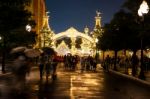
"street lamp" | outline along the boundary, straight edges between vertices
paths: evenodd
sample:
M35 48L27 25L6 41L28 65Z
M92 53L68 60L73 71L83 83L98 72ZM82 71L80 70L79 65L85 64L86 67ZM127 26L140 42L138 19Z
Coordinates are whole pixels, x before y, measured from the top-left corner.
M143 1L141 4L139 9L138 10L138 15L141 17L143 17L143 15L148 13L149 11L149 7L146 1L144 0Z
M30 32L32 29L31 25L27 24L25 28L26 28L26 31Z
M143 20L141 21L144 21L144 15L148 13L149 11L149 7L146 1L144 0L143 1L141 4L139 9L138 10L138 14L140 18L141 16ZM140 73L139 78L144 79L145 79L144 71L143 64L143 37L141 37L141 43L140 41L141 45L141 60L140 58L141 66L140 65L141 70Z
M1 42L2 38L0 35L0 40Z

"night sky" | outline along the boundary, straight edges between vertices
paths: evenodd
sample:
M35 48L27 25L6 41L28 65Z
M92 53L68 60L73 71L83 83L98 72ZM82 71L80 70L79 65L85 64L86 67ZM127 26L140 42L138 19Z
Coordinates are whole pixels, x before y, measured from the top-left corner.
M114 13L118 11L121 8L122 4L127 0L46 0L46 5L47 9L50 13L49 12L50 18L49 22L50 26L55 33L63 32L64 31L70 27L73 27L77 29L78 31L83 32L85 26L88 26L90 29L91 31L94 27L95 23L96 10L100 11L102 14L102 25L104 25L106 23L110 22L110 21L112 18Z

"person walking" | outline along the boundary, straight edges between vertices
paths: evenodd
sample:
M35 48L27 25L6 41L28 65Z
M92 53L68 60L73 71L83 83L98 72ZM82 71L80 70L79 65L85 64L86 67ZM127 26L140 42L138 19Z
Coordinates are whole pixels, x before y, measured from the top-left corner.
M131 59L132 65L132 75L135 76L136 76L137 72L137 66L139 62L139 60L136 54L137 53L133 53L133 55Z
M40 75L40 79L44 78L43 77L44 70L45 64L45 57L44 53L42 53L39 58L39 67Z
M105 70L108 71L109 69L109 67L111 59L109 55L107 55L105 61L105 67L106 65Z
M14 77L14 79L13 83L15 86L14 85L15 89L17 89L19 93L22 93L24 90L25 89L26 77L27 72L29 72L29 63L30 63L28 58L24 55L18 55L20 56L16 56L18 57L14 59L12 69L12 73Z
M52 66L53 70L52 74L52 78L54 81L57 77L57 67L59 60L57 54L56 55L52 55Z
M46 76L46 80L48 83L48 79L50 75L51 69L51 60L50 56L47 55L46 58L45 66Z

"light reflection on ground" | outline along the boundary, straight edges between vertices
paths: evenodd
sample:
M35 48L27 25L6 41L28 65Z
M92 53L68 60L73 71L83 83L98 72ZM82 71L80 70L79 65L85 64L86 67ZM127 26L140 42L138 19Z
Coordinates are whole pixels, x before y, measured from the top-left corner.
M104 88L102 84L100 87L100 83L103 83L104 82L104 78L99 79L95 79L95 75L90 73L91 74L82 74L72 75L70 79L70 87L71 85L70 90L70 95L71 99L84 99L86 98L86 94L88 95L92 95L96 93L93 93L93 90L102 90Z
M39 89L39 85L34 85L33 87L32 85L32 90L38 91Z

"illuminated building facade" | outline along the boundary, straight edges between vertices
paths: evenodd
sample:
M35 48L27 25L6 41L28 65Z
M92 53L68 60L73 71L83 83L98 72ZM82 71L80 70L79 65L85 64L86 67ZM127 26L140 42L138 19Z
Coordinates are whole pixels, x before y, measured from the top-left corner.
M46 14L46 9L45 0L31 0L31 3L30 8L28 8L32 13L33 14L32 19L34 19L36 24L35 28L33 29L37 34L38 35L37 40L37 45L36 43L35 47L39 48L41 43L40 34L41 32L40 31L43 26L44 20L43 21L43 16L47 15Z
M55 50L60 51L63 47L66 48L66 51L71 53L74 54L78 53L76 52L89 54L94 53L95 53L96 45L96 40L98 36L101 31L101 21L100 12L97 11L96 13L97 15L95 18L95 26L92 32L89 32L89 31L88 27L85 27L84 32L80 32L74 28L72 27L63 32L59 33L54 33L50 27L49 24L49 16L47 10L46 12L46 7L45 0L31 0L32 2L30 7L28 8L32 13L33 14L32 19L34 19L36 24L36 26L33 30L37 33L38 37L37 38L37 44L35 46L36 48L49 47L53 47ZM61 42L60 45L56 46L56 43L58 39L62 38L63 37L70 37L71 41L71 45L70 52L68 49L68 47L66 43L65 42ZM81 47L80 52L76 47L76 39L77 37L81 37L82 39ZM91 33L93 34L90 34Z
M97 11L96 13L97 15L95 18L95 26L92 32L89 32L89 28L86 26L84 30L84 32L80 32L76 29L74 27L70 27L70 28L63 32L58 33L54 33L51 29L49 25L49 17L48 12L44 17L43 25L42 27L40 31L41 31L41 36L40 34L41 42L41 47L52 47L59 53L57 54L61 53L61 55L63 55L62 48L66 49L66 51L64 51L64 55L67 52L73 54L73 55L76 54L82 55L81 54L91 55L93 56L95 54L96 50L96 43L97 43L96 41L99 35L101 35L102 30L101 27L101 21L100 12ZM57 40L58 40L62 38L66 38L64 37L69 37L71 41L71 47L69 51L68 48L67 44L63 41L58 45L56 47ZM82 42L80 45L81 47L80 49L76 48L76 43L77 37L80 37Z
M39 47L41 48L42 47L53 47L52 42L53 41L52 37L54 36L54 32L52 30L49 25L49 14L48 16L49 12L48 13L47 11L45 16L43 16L43 23L42 27L40 31L40 35L39 35L41 42Z

